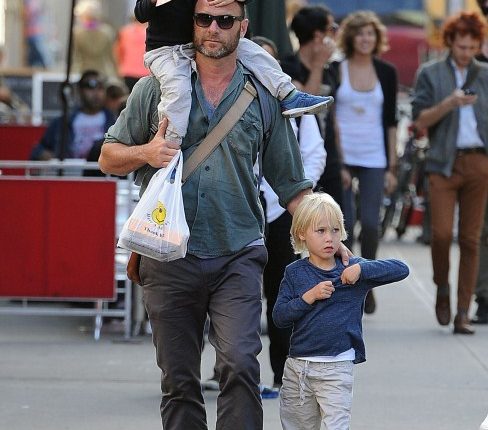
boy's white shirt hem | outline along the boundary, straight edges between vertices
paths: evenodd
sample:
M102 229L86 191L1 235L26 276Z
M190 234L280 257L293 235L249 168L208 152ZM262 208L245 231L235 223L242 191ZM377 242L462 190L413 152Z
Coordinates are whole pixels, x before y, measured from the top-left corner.
M328 362L351 361L355 361L355 352L354 348L350 348L350 349L346 351L335 356L322 356L300 357L293 357L298 360L302 360L312 362Z

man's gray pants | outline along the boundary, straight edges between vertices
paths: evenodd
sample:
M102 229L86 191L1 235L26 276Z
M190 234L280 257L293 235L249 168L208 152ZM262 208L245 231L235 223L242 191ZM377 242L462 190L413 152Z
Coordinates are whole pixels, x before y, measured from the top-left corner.
M220 377L220 393L217 400L217 430L261 430L263 426L262 404L259 390L260 370L257 356L261 350L260 328L262 275L267 259L267 252L264 246L249 246L233 255L207 259L202 259L189 255L182 259L164 263L145 257L141 258L140 275L144 292L144 300L152 328L157 361L162 373L161 380L162 399L161 410L163 428L167 430L190 429L194 430L207 429L205 409L200 380L200 372L204 325L208 314L210 318L209 340L216 350L216 370Z

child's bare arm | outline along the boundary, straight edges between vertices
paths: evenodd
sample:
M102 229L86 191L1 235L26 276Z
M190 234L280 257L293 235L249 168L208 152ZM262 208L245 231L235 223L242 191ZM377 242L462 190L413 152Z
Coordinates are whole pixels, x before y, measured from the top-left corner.
M346 267L342 273L341 275L341 279L342 283L347 284L355 284L358 280L361 274L361 269L360 265L356 263L351 266Z
M208 2L210 6L217 6L215 7L225 6L230 4L234 2L235 0L209 0ZM237 1L241 2L245 2L245 0L237 0Z
M335 289L332 285L332 281L323 281L318 284L303 294L302 299L307 303L311 305L316 301L325 299L330 298Z

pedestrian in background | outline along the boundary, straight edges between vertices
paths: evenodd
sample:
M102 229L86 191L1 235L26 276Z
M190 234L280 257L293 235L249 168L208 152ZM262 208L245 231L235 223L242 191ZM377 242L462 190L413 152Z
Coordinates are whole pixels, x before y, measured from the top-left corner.
M284 58L281 63L283 70L290 75L295 85L302 90L313 94L325 96L334 96L338 85L337 70L332 70L329 66L336 52L335 36L337 28L332 11L323 5L301 7L292 19L290 28L298 40L299 48L296 54ZM328 192L342 207L342 197L341 162L342 156L336 142L335 113L334 105L324 116L318 115L324 138L324 143L327 154L326 166L317 183L316 189Z
M469 323L468 314L471 300L475 287L479 261L480 236L488 193L488 122L486 116L488 109L488 65L477 61L474 57L479 52L486 33L486 23L478 13L463 12L448 19L443 27L443 41L449 52L445 58L423 65L419 70L416 81L412 106L413 117L418 128L428 128L430 146L427 153L425 170L429 177L432 234L431 247L434 281L437 287L435 311L439 325L449 325L451 318L450 289L449 283L450 251L452 241L455 206L459 205L458 239L460 254L457 295L457 311L454 321L454 334L473 334L474 330Z
M82 0L77 3L74 11L77 18L77 23L73 31L73 71L81 73L85 70L96 70L109 79L118 79L118 75L113 52L113 47L115 40L115 33L109 25L103 22L101 5L98 0Z
M294 213L291 233L293 246L296 253L307 251L310 255L287 266L273 313L274 321L278 327L293 327L289 357L286 362L280 397L280 418L284 430L294 430L298 429L319 430L322 423L327 430L349 430L351 413L353 386L353 365L364 362L366 358L361 322L364 302L367 292L376 287L401 280L408 276L408 266L397 260L368 260L361 258L352 258L346 268L335 255L341 243L347 236L340 206L326 193L316 193L304 197Z
M109 127L115 122L115 116L105 107L106 95L106 80L97 70L87 70L82 75L77 84L79 99L79 105L68 116L68 131L65 151L63 155L67 158L73 158L86 159L94 144L102 140ZM40 141L32 150L31 159L36 160L47 160L61 157L61 145L63 121L63 116L54 119L48 126Z
M344 167L342 177L344 190L343 199L343 207L348 238L344 243L352 250L357 211L355 193L353 189L353 179L357 178L359 190L359 217L361 226L360 255L368 259L375 259L379 243L380 212L383 202L384 192L390 193L396 188L396 171L397 163L396 142L397 122L396 113L398 82L397 73L394 66L378 58L388 47L386 29L376 14L370 11L360 11L348 15L341 24L338 37L338 45L345 57L344 61L332 63L331 68L338 70L339 84L335 98L335 107L338 132L337 137L342 150ZM376 302L372 291L366 296L365 313L373 313L376 308Z
M479 267L475 291L477 306L476 315L472 322L476 324L488 324L488 200L485 210L485 216L480 241ZM476 56L477 60L488 64L488 36L486 34L481 48L481 52ZM478 0L478 4L486 19L488 19L488 0Z
M23 6L24 32L27 43L27 62L29 66L46 68L52 65L52 57L45 38L47 26L44 16L44 9L46 6L42 0L24 0Z
M105 107L112 112L115 118L117 118L125 106L129 93L128 88L123 83L115 82L110 82L106 88Z
M2 76L0 76L0 124L9 123L25 123L30 121L31 112L29 106L13 91L9 87L5 82ZM0 70L4 65L4 54L3 47L0 45Z
M118 33L114 48L114 52L119 76L124 80L125 84L130 92L137 81L142 77L148 75L148 71L144 65L145 42L147 25L136 20L132 14L130 22L121 28Z

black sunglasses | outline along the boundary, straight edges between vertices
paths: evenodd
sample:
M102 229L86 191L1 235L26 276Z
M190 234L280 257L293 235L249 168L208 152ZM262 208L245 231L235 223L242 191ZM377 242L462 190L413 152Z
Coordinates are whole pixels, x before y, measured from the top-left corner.
M231 29L233 26L235 21L243 21L244 16L220 15L216 16L208 14L200 13L195 13L194 16L194 20L197 26L205 28L209 27L213 23L211 22L215 20L219 28L224 30Z

